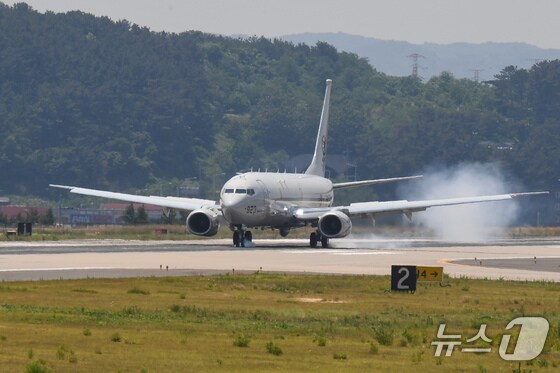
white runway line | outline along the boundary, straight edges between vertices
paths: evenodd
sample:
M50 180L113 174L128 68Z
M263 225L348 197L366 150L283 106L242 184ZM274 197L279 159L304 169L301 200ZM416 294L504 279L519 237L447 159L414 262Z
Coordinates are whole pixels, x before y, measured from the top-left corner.
M319 254L342 255L346 255L350 256L355 255L393 255L404 254L404 252L395 252L383 251L365 250L343 249L332 250L334 249L313 249L309 250L284 250L280 252L291 254Z
M4 269L0 269L0 272L6 272L27 271L61 271L84 270L109 270L116 269L113 267L57 267L46 267L44 268L22 268ZM136 268L121 267L120 269L127 270L136 269Z

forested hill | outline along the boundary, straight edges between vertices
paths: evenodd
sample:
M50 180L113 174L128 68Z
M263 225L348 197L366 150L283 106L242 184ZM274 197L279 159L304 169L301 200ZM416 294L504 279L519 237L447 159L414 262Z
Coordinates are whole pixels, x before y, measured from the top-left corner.
M357 167L359 178L411 175L431 164L454 164L466 161L500 161L505 169L520 178L528 187L545 188L555 186L560 168L560 61L542 62L527 70L508 67L492 82L483 84L454 78L445 73L426 82L408 77L395 78L376 72L367 61L349 53L341 53L326 43L309 46L262 38L236 39L195 32L177 34L155 33L124 21L115 22L79 12L41 14L22 4L11 7L0 5L0 193L48 195L48 182L130 191L155 181L198 176L202 185L211 185L217 176L248 168L283 169L288 158L313 150L326 78L333 78L329 153L346 154Z

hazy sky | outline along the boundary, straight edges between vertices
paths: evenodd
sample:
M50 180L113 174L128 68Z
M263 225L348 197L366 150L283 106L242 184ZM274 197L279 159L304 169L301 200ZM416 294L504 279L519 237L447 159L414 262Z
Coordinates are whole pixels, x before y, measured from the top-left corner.
M33 8L40 11L51 10L57 12L76 10L107 16L115 20L125 19L156 31L182 32L188 30L196 30L227 35L245 34L271 37L302 32L342 32L384 39L401 40L417 43L430 42L440 43L463 42L479 43L489 41L503 42L510 41L524 42L546 48L560 48L560 1L555 0L326 0L91 0L26 0ZM21 1L1 1L10 5Z

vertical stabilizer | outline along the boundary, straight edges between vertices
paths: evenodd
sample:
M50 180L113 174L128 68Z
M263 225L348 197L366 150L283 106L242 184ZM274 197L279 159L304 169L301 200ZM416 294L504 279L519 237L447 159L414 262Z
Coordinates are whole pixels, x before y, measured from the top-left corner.
M305 174L315 175L324 177L325 173L325 169L327 149L328 120L329 118L330 94L331 92L332 80L328 79L326 82L326 88L322 111L316 143L315 149L312 161Z

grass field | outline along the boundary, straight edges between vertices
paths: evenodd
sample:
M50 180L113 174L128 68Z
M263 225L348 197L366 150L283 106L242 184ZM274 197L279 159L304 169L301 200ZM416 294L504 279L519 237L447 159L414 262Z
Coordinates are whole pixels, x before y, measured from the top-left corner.
M445 279L448 286L422 285L415 294L387 292L391 282L387 276L314 276L257 273L250 275L199 276L175 278L99 279L0 283L0 372L39 372L47 369L52 372L262 372L274 371L305 372L375 371L400 372L440 371L451 372L511 372L520 367L515 363L503 361L498 354L498 346L507 323L518 316L544 316L550 321L550 329L544 353L533 361L521 363L521 372L555 372L560 365L560 288L557 283ZM451 357L434 357L435 347L431 345L441 322L447 323L446 333L462 335L463 341L474 336L482 323L488 324L487 336L492 339L492 352L485 354L463 353L457 350Z

